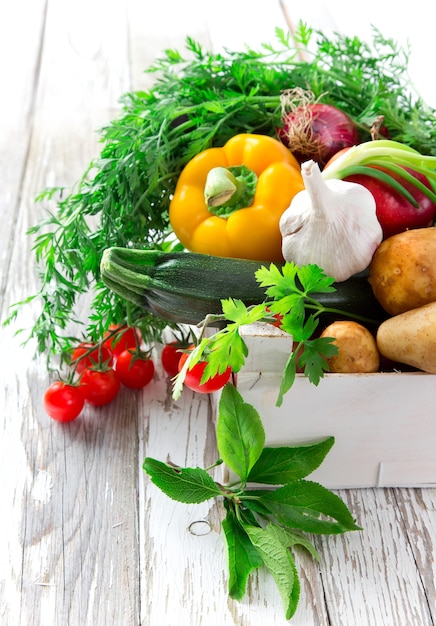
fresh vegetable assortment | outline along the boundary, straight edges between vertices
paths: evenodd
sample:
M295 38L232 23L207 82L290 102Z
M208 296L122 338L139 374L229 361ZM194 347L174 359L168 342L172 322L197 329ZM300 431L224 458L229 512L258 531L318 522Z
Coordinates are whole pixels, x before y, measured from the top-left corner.
M140 328L146 341L160 340L168 323L157 315L148 313L139 305L127 306L125 300L101 282L100 265L104 250L113 247L168 250L176 246L169 222L169 205L181 173L191 160L206 149L223 147L233 136L243 133L267 135L277 139L278 129L286 127L288 111L282 97L291 89L310 90L316 104L326 104L346 113L358 129L361 142L371 141L371 128L381 117L389 138L424 155L436 155L436 131L433 111L409 90L407 70L408 57L406 52L375 30L372 43L339 34L331 38L300 23L294 37L277 28L275 41L258 50L248 49L216 54L206 51L190 37L186 41L186 51L168 50L147 70L156 76L155 85L148 91L128 93L122 97L122 114L101 130L102 152L88 167L80 181L70 189L50 188L42 191L37 200L47 206L46 218L32 227L29 233L34 243L35 260L40 270L41 288L12 307L9 323L18 317L22 306L35 302L41 305L41 312L26 337L36 344L36 350L47 355L49 367L67 364L77 341L69 331L71 322L81 318L81 294L91 293L91 315L84 321L86 340L98 341L112 323L122 325L128 320ZM328 170L337 178L334 161ZM93 230L89 228L87 216L92 216Z
M287 616L294 614L298 601L298 580L288 548L299 544L316 553L300 532L343 532L357 528L344 504L318 486L301 480L322 461L327 449L307 456L302 475L285 475L278 469L300 452L288 448L277 453L265 448L258 416L239 396L234 385L248 352L240 333L241 326L260 321L278 326L293 337L294 347L282 374L276 402L278 406L300 372L317 386L326 372L375 372L390 363L436 373L435 251L436 247L436 113L408 89L406 53L376 31L372 44L337 34L330 39L301 23L292 38L277 28L275 45L224 54L206 53L198 43L187 37L187 59L179 51L169 50L148 70L158 75L153 89L124 95L122 115L101 131L102 151L73 190L47 189L37 198L50 206L45 220L30 229L41 278L41 290L13 306L6 324L12 322L26 303L40 301L42 310L26 340L36 341L36 351L47 354L47 367L59 373L44 395L44 410L54 419L65 423L79 417L85 405L100 407L113 402L123 388L144 389L155 376L154 346L160 350L160 365L173 384L173 397L177 399L186 387L203 394L223 389L218 428L219 455L242 479L235 488L224 490L203 469L179 468L146 458L143 468L166 494L188 503L223 496L227 513L223 525L228 543L231 570L229 593L241 599L249 572L264 562L278 581ZM92 311L85 325L86 332L74 336L68 328L78 319L82 294L92 293ZM269 464L277 490L246 493L247 481L269 483L263 473ZM321 514L334 520L315 522ZM165 340L170 330L176 339ZM92 231L87 216L96 224Z

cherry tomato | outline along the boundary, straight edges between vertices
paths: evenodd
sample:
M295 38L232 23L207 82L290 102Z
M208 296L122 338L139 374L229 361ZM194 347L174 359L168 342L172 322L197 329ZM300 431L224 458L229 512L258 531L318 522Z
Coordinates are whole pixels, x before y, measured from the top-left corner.
M177 375L180 358L182 353L180 351L180 343L176 340L165 345L162 350L161 355L161 362L164 369L168 376L173 377Z
M125 350L117 358L115 366L115 373L122 384L126 387L134 389L142 388L149 384L153 377L155 368L152 360L144 353L138 355L135 351Z
M44 395L43 403L45 410L50 417L55 420L61 422L68 422L73 420L79 415L83 408L84 404L84 397L82 391L78 386L68 384L62 381L54 381L47 389Z
M95 406L100 406L108 404L115 399L118 394L120 387L120 382L113 369L97 370L89 368L85 368L80 379L80 384L85 400L89 403Z
M272 314L274 315L275 321L273 322L269 322L274 326L280 328L283 320L283 316L279 313ZM269 307L266 307L267 312L269 313L270 311Z
M216 374L203 384L200 383L207 363L204 361L200 361L191 369L186 372L184 383L189 389L199 393L209 393L217 391L223 387L229 380L231 375L231 368L229 367L221 374ZM189 352L183 352L180 358L178 369L181 370L189 355Z
M76 365L76 371L79 373L83 372L85 368L89 368L96 365L101 364L112 365L113 361L113 355L109 348L103 344L100 348L97 344L83 342L79 344L74 350L72 356L72 365ZM96 347L87 354L88 351L95 346Z
M138 328L125 326L119 326L111 324L105 336L111 335L111 337L105 341L103 345L110 349L116 359L120 354L126 350L131 350L136 348L142 342L142 337ZM118 329L118 332L112 336L112 332Z

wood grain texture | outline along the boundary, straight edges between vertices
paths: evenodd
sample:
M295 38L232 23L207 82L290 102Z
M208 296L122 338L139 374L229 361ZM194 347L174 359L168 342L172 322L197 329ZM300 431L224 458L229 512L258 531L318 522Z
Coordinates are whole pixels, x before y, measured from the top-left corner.
M340 492L364 530L342 536L321 539L322 546L328 543L328 549L323 552L324 558L322 578L328 604L335 606L335 612L330 614L331 624L337 626L350 623L370 625L387 624L394 626L406 625L432 625L432 616L426 601L422 581L416 577L416 566L400 511L391 490L364 489L353 492Z
M3 299L6 286L6 277L15 236L14 231L18 214L21 195L21 186L27 162L31 134L32 120L43 38L44 18L44 2L37 0L29 6L29 20L23 24L21 18L24 10L25 2L8 3L2 7L3 18L0 23L0 56L2 60L2 97L0 127L0 167L2 183L0 187L0 206L5 208L2 212L2 227L0 231L0 303ZM22 48L20 39L14 35L20 31L26 45Z
M145 455L203 468L214 462L217 452L209 399L186 391L178 403L172 401L168 381L158 366L153 383L139 394L125 389L111 406L99 409L87 407L78 421L62 426L49 420L42 409L42 397L50 379L43 359L32 360L34 346L20 347L13 325L0 331L0 459L2 514L0 518L0 622L2 626L201 626L246 626L285 625L281 600L270 575L262 568L250 578L247 595L241 603L229 599L227 592L226 555L221 528L222 510L220 502L186 506L169 500L151 484L141 467ZM148 88L151 77L143 71L164 48L181 46L187 33L214 50L273 40L275 26L287 27L282 4L296 20L294 3L245 0L223 0L217 13L215 4L198 0L149 2L137 0L18 1L0 5L0 54L5 63L4 83L10 96L0 99L0 167L3 175L0 191L0 305L2 321L11 303L38 290L38 282L26 230L42 216L46 208L33 200L46 185L72 186L99 150L97 130L120 112L119 97L128 90ZM298 626L430 626L436 622L436 489L385 489L340 492L364 530L339 537L316 537L321 559L319 564L303 554L296 556L302 587L300 606L292 623ZM30 326L38 308L37 303L23 311L16 326ZM332 20L332 6L322 5L319 15ZM309 8L299 7L300 15Z

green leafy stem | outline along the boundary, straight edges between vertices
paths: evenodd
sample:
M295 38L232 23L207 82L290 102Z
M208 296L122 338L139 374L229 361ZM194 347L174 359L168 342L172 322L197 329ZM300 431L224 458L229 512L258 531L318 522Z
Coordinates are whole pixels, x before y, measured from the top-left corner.
M315 547L305 534L338 534L353 530L360 530L347 507L339 497L318 483L305 478L319 467L334 444L334 437L328 437L320 441L295 446L265 447L265 432L259 415L253 406L245 402L235 387L229 382L223 389L219 400L217 427L217 441L219 460L210 468L183 468L169 462L165 463L149 457L145 458L143 466L154 484L168 496L176 501L193 504L217 498L223 501L225 514L222 525L227 546L228 562L228 590L231 598L239 600L245 596L248 578L253 571L263 565L270 571L281 594L286 618L290 619L297 609L300 593L300 585L294 553L294 548L303 547L314 558L319 560L319 555ZM213 479L209 471L223 462L239 479L226 487Z
M429 198L432 202L436 202L436 195L433 189L428 187L406 168L419 173L426 177L435 185L436 181L436 156L423 155L412 148L399 142L388 140L379 140L368 142L364 142L345 151L327 167L323 171L324 179L343 178L357 174L362 174L378 179L405 197L417 209L418 203L414 196L405 188L403 182L407 182ZM398 179L394 178L396 174Z
M189 356L180 372L174 380L173 391L173 398L178 400L183 390L183 382L188 370L200 361L207 361L201 382L204 383L218 373L223 373L229 366L235 374L243 367L248 351L246 344L240 333L240 327L262 321L272 321L277 314L281 320L281 329L293 336L294 348L291 352L283 370L276 404L280 406L283 401L283 397L292 386L299 368L312 384L318 385L325 372L329 369L328 358L337 354L337 347L332 343L335 339L328 337L312 338L319 322L319 316L324 313L341 313L346 317L358 318L362 321L371 321L359 316L353 315L337 309L326 307L316 300L313 294L335 292L334 279L326 275L323 270L314 264L299 266L292 262L285 264L280 268L273 264L268 267L263 266L256 273L256 277L261 286L266 288L266 296L271 299L261 304L248 307L239 299L227 299L222 301L223 315L206 318L196 346ZM209 337L203 336L207 325L218 320L225 320L226 326Z

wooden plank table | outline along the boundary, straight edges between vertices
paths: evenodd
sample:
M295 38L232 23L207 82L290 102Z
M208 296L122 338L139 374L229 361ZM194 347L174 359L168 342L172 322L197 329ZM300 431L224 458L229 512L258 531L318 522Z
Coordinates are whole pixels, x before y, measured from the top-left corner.
M209 465L217 457L209 399L185 391L177 404L172 400L168 383L160 370L152 384L139 394L124 389L113 405L101 409L86 408L82 417L64 427L51 421L42 410L42 394L50 381L42 359L32 360L34 346L20 347L12 326L1 329L1 397L0 477L2 510L0 518L0 623L4 626L107 626L279 625L285 623L280 597L269 575L261 569L252 577L246 598L240 603L228 599L224 542L220 525L222 509L211 502L189 507L169 500L150 483L141 468L146 455L183 464ZM392 32L392 24L378 10L357 22L342 14L339 2L311 4L295 10L293 3L251 0L221 1L218 5L199 0L144 2L137 0L82 1L14 0L0 6L0 47L2 70L2 95L0 103L0 215L0 284L2 321L12 303L36 291L38 283L26 230L42 216L44 208L33 200L46 186L69 186L80 177L91 159L98 154L98 129L117 115L121 93L150 85L151 77L142 72L165 47L181 48L187 33L214 50L273 40L275 26L287 28L300 17L321 28L354 28L367 31L372 18L384 34L394 37L412 33L417 50L414 61L424 59L423 34L431 26L408 13ZM341 490L340 494L365 530L343 536L316 538L322 563L299 557L303 596L293 623L303 626L430 626L436 623L436 489L390 489ZM414 81L432 105L436 104L435 85L426 80L416 63ZM30 325L37 308L28 307L18 320L21 329Z

